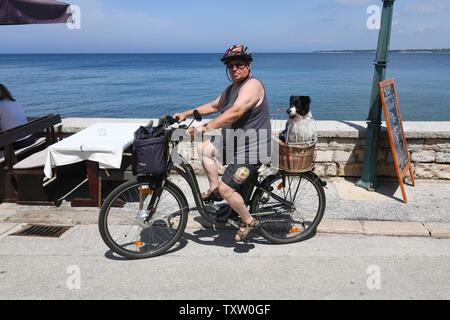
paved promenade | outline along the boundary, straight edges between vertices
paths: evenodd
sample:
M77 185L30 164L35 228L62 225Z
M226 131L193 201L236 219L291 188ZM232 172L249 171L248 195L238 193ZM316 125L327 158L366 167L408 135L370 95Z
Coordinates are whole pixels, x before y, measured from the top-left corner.
M324 218L318 228L318 233L330 233L399 236L414 236L438 238L450 238L450 182L441 180L416 180L416 186L405 185L408 198L406 205L402 200L401 192L396 181L381 181L382 185L376 192L370 192L355 186L354 181L341 178L335 178L327 181L326 195L327 203ZM62 225L88 225L97 223L98 208L72 208L68 202L63 202L60 207L44 207L20 206L13 204L0 204L0 235L18 224L27 223L40 223ZM208 224L202 220L195 208L195 204L190 189L185 181L176 175L170 178L184 190L189 190L185 193L191 209L188 227L196 229L209 228ZM206 176L199 176L198 180L202 190L208 190Z
M66 201L59 208L18 206L14 204L0 204L0 300L19 299L134 299L142 300L177 299L199 300L256 299L268 300L291 299L437 299L448 300L450 296L450 249L450 183L418 180L415 188L407 186L408 203L404 204L395 182L386 184L375 193L355 187L350 180L328 180L326 213L316 235L307 241L286 245L272 245L257 238L245 243L234 242L235 230L212 230L195 211L192 195L186 193L191 209L189 223L181 240L165 254L157 258L140 260L125 260L111 252L100 238L97 225L98 208L72 208ZM75 225L59 238L44 238L9 236L12 232L20 230L25 223ZM188 185L177 177L171 177L184 190L189 190ZM206 177L198 177L202 190L206 189Z

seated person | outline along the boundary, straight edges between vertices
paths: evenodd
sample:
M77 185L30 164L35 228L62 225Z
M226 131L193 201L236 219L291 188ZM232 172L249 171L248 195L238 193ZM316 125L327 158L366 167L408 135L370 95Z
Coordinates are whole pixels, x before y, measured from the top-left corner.
M20 103L14 99L9 91L4 85L0 83L0 132L10 129L23 124L27 122L24 110ZM13 146L15 150L27 147L35 142L35 138L31 135L14 142ZM0 146L0 150L3 150L3 146Z

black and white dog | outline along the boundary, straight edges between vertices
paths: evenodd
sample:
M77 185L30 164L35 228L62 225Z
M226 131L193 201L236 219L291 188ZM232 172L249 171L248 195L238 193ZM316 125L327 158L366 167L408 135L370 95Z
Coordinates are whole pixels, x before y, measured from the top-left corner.
M287 111L289 118L286 123L285 130L280 133L279 138L282 142L295 143L309 143L317 140L317 132L310 108L311 100L309 96L290 96L290 106Z

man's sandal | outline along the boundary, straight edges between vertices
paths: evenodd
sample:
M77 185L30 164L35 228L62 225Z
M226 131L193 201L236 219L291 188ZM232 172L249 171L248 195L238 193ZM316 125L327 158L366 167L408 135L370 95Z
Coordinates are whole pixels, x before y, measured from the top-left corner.
M245 240L251 231L257 228L258 228L260 223L258 219L254 218L253 219L249 224L247 224L241 222L240 228L237 233L235 239L237 241L241 241ZM241 228L245 229L242 232Z
M216 190L208 190L208 191L201 194L203 202L204 201L222 201L223 199L220 195L219 191L218 193L218 188L214 189Z

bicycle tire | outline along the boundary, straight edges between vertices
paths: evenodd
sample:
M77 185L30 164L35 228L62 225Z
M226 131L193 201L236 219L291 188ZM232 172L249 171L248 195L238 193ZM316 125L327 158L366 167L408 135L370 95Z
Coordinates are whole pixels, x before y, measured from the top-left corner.
M140 259L154 257L162 254L168 250L181 238L187 223L189 209L187 200L181 190L170 181L166 181L158 204L154 212L145 209L149 204L152 195L155 190L151 190L151 184L147 181L134 179L121 184L108 195L104 202L99 214L98 223L100 234L104 242L111 250L119 255L129 259ZM152 214L147 222L144 220Z
M316 175L311 172L301 173L284 173L285 181L283 182L283 172L278 172L277 174L267 177L265 181L264 187L270 189L285 200L293 202L295 207L294 212L282 207L281 203L271 197L266 193L258 189L253 196L251 203L251 214L260 220L259 232L264 238L273 243L278 244L284 244L298 242L308 238L316 229L323 217L326 205L326 199L324 190L320 180ZM283 185L292 183L292 186Z

